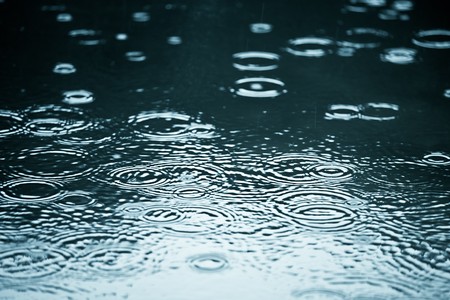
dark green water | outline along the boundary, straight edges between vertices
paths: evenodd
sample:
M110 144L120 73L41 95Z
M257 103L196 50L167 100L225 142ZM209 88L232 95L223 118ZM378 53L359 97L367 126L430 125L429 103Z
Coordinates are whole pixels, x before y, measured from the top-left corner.
M450 24L445 1L375 0L309 1L63 1L0 1L0 299L385 299L450 299Z

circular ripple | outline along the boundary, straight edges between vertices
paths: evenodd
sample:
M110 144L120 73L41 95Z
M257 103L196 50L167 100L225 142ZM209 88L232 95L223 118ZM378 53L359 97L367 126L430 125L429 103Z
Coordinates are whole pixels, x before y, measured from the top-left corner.
M94 99L93 93L85 90L75 90L71 91L65 91L63 94L64 97L62 101L63 102L67 104L74 105L86 104L91 103L95 100Z
M450 30L442 29L433 29L431 30L423 30L418 32L412 40L414 44L422 47L434 49L450 49Z
M25 279L38 278L54 274L65 268L70 257L68 253L59 249L47 248L16 248L18 249L4 250L0 252L0 277L16 279Z
M192 269L199 272L218 272L223 270L228 267L228 262L226 258L221 255L212 253L198 255L188 258L187 262Z
M273 26L271 24L267 23L253 23L249 25L249 27L251 32L259 34L268 33L272 31L273 30Z
M363 48L376 48L380 46L383 41L390 37L389 33L383 30L372 28L353 28L349 29L345 32L346 36L344 40L336 43L340 46L349 47L360 49Z
M128 247L108 247L94 250L79 258L79 261L87 265L90 271L98 273L116 278L118 276L126 276L143 270L145 266L143 264L147 259L146 255L139 249Z
M288 193L272 200L273 202L274 213L292 222L301 226L306 229L327 232L341 232L359 229L362 224L361 218L358 214L355 206L350 204L359 199L343 191L327 189L312 189Z
M22 116L12 111L6 110L0 110L0 137L3 137L11 135L20 132L23 126L23 120Z
M315 156L301 155L286 155L284 156L275 157L267 161L263 169L264 177L269 180L280 183L301 184L313 183L318 182L318 178L311 176L309 168L324 161L320 158Z
M92 126L92 124L84 112L75 108L65 108L52 105L48 105L30 109L31 110L26 111L26 115L28 120L25 126L25 128L28 132L38 136L49 136L70 134L76 132L84 130Z
M99 38L100 32L95 30L89 29L75 29L77 30L72 30L69 32L69 36L77 40L80 45L87 46L92 46L101 44L105 41Z
M162 112L144 112L134 116L130 117L128 123L133 127L136 134L148 138L156 140L176 140L188 136L190 132L189 131L192 121L190 116L182 114L170 112L160 113Z
M182 38L179 36L171 36L167 38L167 43L170 45L178 45L182 44Z
M273 70L278 68L278 63L280 59L279 55L274 53L257 51L248 51L246 52L241 52L233 54L234 61L233 66L237 69L243 71L266 71Z
M136 165L134 166L128 166L122 167L115 169L108 173L108 183L115 184L122 187L133 188L146 188L154 186L163 184L170 179L170 175L161 169L157 166L145 165Z
M239 96L254 98L273 98L281 95L288 92L284 88L285 84L281 81L276 79L271 78L259 77L255 77L251 78L246 78L240 79L235 82L235 87L230 89L231 92Z
M73 19L72 15L68 13L61 13L59 14L58 14L56 18L57 22L61 22L63 23L67 22L71 22Z
M325 114L325 119L328 120L350 120L359 118L359 112L360 108L359 107L355 105L339 104L333 104L328 107L328 111Z
M208 196L209 192L207 189L193 185L191 186L183 186L176 189L173 192L174 197L184 200L191 200L200 199L205 197Z
M133 21L138 22L146 22L150 21L150 14L147 12L134 12L132 15L132 17Z
M146 58L145 54L141 51L130 51L125 53L125 56L128 61L135 62L141 62L146 60Z
M428 164L435 165L450 165L450 156L447 154L439 152L434 152L424 156L422 161Z
M416 58L417 50L408 48L391 48L389 49L385 49L381 55L380 56L381 61L386 62L403 65L408 64L410 64L416 62Z
M68 63L59 63L54 67L53 72L55 73L64 75L71 74L76 72L76 68L72 64Z
M310 289L308 290L296 290L292 292L292 296L296 298L307 300L344 300L346 299L345 295L331 290L321 289Z
M331 47L335 44L331 39L315 37L303 37L301 38L292 39L288 41L288 47L285 48L286 51L296 56L313 57L322 57L333 52Z
M3 183L1 187L0 194L2 196L6 199L9 200L21 202L30 202L51 201L63 195L63 189L61 185L53 181L35 180L17 179L19 180L13 180Z
M329 180L345 180L353 177L355 170L349 166L331 163L325 163L312 166L307 169L311 172L312 176L322 179Z
M19 175L36 178L53 179L74 178L86 175L94 169L89 164L90 157L88 153L80 150L60 148L50 148L37 148L28 150L27 148L11 159L11 167L13 171Z
M399 105L388 103L367 103L360 106L360 117L362 120L379 121L384 121L393 120L397 118L399 109Z
M162 229L171 234L178 235L193 235L209 233L217 231L229 226L236 220L236 216L230 211L222 207L196 206L183 206L177 207L163 206L159 206L145 213L141 219L149 224L161 226ZM156 213L155 217L152 216ZM151 216L150 220L147 219Z
M69 193L63 197L53 203L62 208L79 209L83 209L91 206L96 203L96 199L92 198L90 194L86 192L80 191L76 191L78 192L73 192Z

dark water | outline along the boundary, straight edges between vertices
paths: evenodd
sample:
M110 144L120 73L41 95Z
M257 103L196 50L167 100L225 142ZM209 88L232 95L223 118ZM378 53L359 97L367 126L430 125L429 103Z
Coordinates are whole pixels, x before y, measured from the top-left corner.
M0 164L0 299L450 299L450 24L445 1L375 0L309 1L66 1L62 0L30 1L0 0Z

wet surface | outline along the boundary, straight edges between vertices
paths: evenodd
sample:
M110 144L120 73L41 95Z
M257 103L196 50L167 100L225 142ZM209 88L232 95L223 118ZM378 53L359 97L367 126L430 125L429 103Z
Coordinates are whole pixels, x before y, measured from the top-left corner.
M0 0L0 150L0 299L212 299L450 299L450 81L450 25L444 4L438 1L380 0L304 1L116 1L33 1Z

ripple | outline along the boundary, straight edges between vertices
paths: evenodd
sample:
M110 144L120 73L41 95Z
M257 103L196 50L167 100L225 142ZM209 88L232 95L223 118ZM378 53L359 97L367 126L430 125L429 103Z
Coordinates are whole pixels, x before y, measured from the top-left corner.
M93 46L101 44L105 41L99 38L100 32L95 30L89 29L75 29L77 30L72 30L69 32L69 36L77 40L80 45L87 46Z
M149 13L147 12L135 12L132 14L132 18L134 22L146 22L150 21L151 18Z
M230 91L235 94L239 96L255 98L273 98L281 95L288 92L284 88L285 84L281 81L276 79L271 78L259 77L254 77L252 78L246 78L240 79L235 82L235 88L231 88Z
M143 112L135 116L130 117L128 123L131 124L137 134L149 138L159 140L174 139L178 139L189 135L189 129L192 121L190 116L172 112L161 113L163 112Z
M125 53L125 56L128 61L135 62L141 62L146 60L146 55L141 51L130 51Z
M412 40L415 45L420 46L425 48L438 49L450 49L450 30L442 29L433 29L431 30L423 30L418 32Z
M66 75L71 74L76 72L76 70L75 66L69 63L57 63L53 69L53 72L57 74Z
M353 28L349 29L345 32L346 38L343 40L336 43L340 46L349 47L358 49L367 48L375 48L379 47L384 40L391 37L389 33L383 30L372 28Z
M182 44L182 40L181 37L177 36L171 36L167 38L167 43L170 45L178 45Z
M450 89L445 89L443 95L445 96L443 97L450 98Z
M296 56L314 57L319 58L317 57L322 57L333 52L331 46L334 46L334 41L330 39L325 38L313 37L302 37L298 38L292 39L288 41L288 45L285 49L287 52Z
M1 186L0 195L8 200L20 202L24 203L31 202L50 201L55 199L59 197L63 194L63 190L62 185L55 182L50 181L38 180L19 179L5 182Z
M416 62L416 57L417 51L413 49L407 48L392 48L388 49L385 49L383 53L380 55L381 61L386 62L403 65L408 64L410 64Z
M133 166L126 166L114 169L108 173L108 183L114 184L122 187L133 188L139 187L142 188L150 187L163 184L170 179L170 174L166 173L165 170L158 168L158 166L144 165L135 165Z
M82 191L77 191L68 193L63 197L62 197L54 202L54 204L62 208L67 209L84 209L89 207L93 205L97 202L96 199L92 198L90 194L90 193Z
M84 130L92 126L92 124L87 118L86 114L81 110L74 108L65 108L52 105L43 106L32 108L26 111L26 115L28 120L25 126L26 131L38 136L46 136L65 135Z
M142 221L159 224L163 224L177 222L181 221L185 216L182 211L181 211L176 208L169 207L163 206L155 206L148 209L142 217Z
M235 62L233 63L233 67L239 70L244 71L266 71L273 70L278 68L278 63L281 57L277 54L269 52L253 51L248 51L246 52L241 52L233 54L233 58Z
M15 134L21 131L23 127L23 121L24 123L23 117L19 114L12 111L6 110L0 110L0 138Z
M422 161L428 164L435 165L450 165L450 155L444 153L438 152L434 152L424 156Z
M367 103L360 106L360 117L362 120L379 121L384 121L393 120L397 118L399 109L399 105L388 103L378 103L370 102L372 103Z
M288 220L306 229L324 232L338 232L358 230L363 224L364 218L358 214L359 207L350 204L358 200L362 200L357 197L339 190L329 189L306 189L301 191L287 193L271 200L273 203L274 213L284 218L288 218Z
M354 169L349 166L333 163L324 163L315 165L308 168L312 176L322 179L329 180L344 180L352 178L356 172Z
M226 258L221 255L213 253L209 253L207 254L197 255L188 258L187 262L192 269L199 272L218 272L223 270L228 267L228 262Z
M116 40L120 41L124 41L128 40L128 34L124 33L117 33L115 37L116 39Z
M64 97L62 101L63 102L67 104L74 105L86 104L91 103L94 101L94 97L92 92L84 90L75 90L71 91L65 91L63 94Z
M271 24L267 23L253 23L249 25L250 31L254 33L261 34L268 33L272 31L273 30L273 26Z
M175 189L173 192L174 197L183 200L192 200L201 199L208 196L209 192L208 189L196 186L197 185L192 185L190 186L183 186Z
M333 104L328 107L328 110L325 114L325 119L328 120L345 120L345 121L359 118L359 112L360 108L359 107L355 105L339 104Z
M58 14L56 18L57 22L65 23L66 22L71 22L73 19L72 15L68 13L62 13Z
M89 164L90 157L88 153L80 150L48 147L40 147L42 148L26 149L22 151L16 156L10 159L12 170L19 175L27 177L50 179L60 179L77 178L85 175L91 172L94 169Z
M399 11L409 11L413 10L414 6L414 4L412 1L408 0L397 0L392 3L393 10L394 9L395 9Z
M309 289L307 290L295 290L292 292L292 296L296 298L308 300L328 300L326 299L335 300L345 300L346 296L345 295L338 292L332 290L322 289Z
M70 255L66 252L59 249L47 248L19 248L0 251L0 277L15 279L27 279L45 277L59 272L67 266Z

